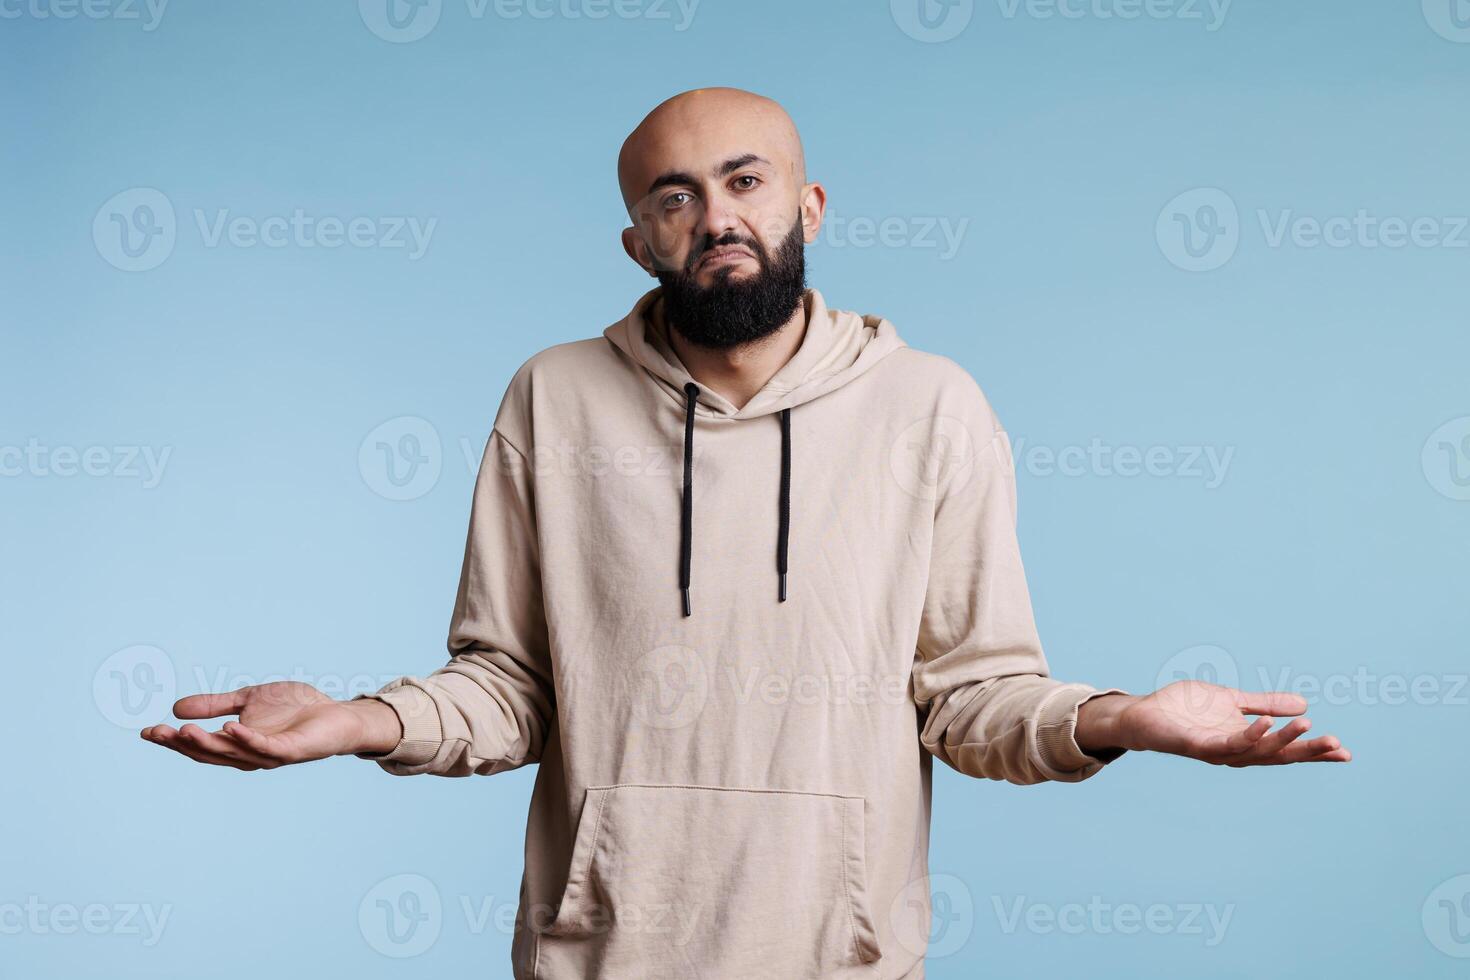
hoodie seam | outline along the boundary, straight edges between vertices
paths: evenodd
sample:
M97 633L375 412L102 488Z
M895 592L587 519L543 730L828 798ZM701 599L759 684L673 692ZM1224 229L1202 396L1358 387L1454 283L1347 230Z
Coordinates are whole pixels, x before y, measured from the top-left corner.
M610 794L604 793L599 801L585 868L577 879L569 879L565 887L554 918L551 925L556 925L564 912L571 912L566 906L567 896L574 884L578 890L575 898L577 908L581 906L581 890L587 887L590 881L595 860L597 844L603 822L603 814ZM540 955L545 930L533 930L535 937L532 971L533 980L539 976ZM589 787L586 792L590 793L599 788Z
M491 432L493 437L498 435L502 441L520 456L523 461L529 462L529 458L526 452L521 449L497 426L493 426Z
M848 834L848 805L843 805L842 810L842 825L841 844L838 856L839 864L841 868L843 891L854 951L860 963L864 962L862 948L858 938L847 866L849 853Z

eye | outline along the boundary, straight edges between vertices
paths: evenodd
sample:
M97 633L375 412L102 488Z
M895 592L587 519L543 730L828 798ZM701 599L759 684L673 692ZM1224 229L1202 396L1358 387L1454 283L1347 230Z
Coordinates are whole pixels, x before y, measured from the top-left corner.
M756 176L748 174L736 178L734 183L740 190L750 190L759 185L760 181Z
M662 205L666 210L679 208L686 202L681 199L686 199L692 197L686 192L676 192L663 199Z

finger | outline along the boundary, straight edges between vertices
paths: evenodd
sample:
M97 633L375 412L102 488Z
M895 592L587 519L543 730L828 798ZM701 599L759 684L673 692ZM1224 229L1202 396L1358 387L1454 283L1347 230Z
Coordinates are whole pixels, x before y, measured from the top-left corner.
M278 736L264 734L255 729L236 721L227 721L223 727L223 731L247 749L260 755L285 762L299 761L289 751L283 739Z
M1280 717L1294 716L1303 714L1308 706L1305 698L1299 695L1285 692L1249 692L1232 690L1235 701L1242 713L1247 714Z
M1341 746L1340 742L1335 736L1327 735L1313 739L1294 743L1283 750L1277 757L1281 764L1310 761L1350 761L1351 753ZM1335 756L1330 759L1324 759L1325 756Z
M1228 765L1239 767L1266 765L1283 765L1304 762L1346 762L1352 759L1351 753L1343 747L1335 736L1323 736L1312 740L1292 742L1276 754L1259 756L1248 755L1226 761Z
M248 688L241 688L231 692L216 694L198 694L185 697L176 702L173 709L175 716L182 719L200 719L216 717L227 714L238 714L246 705Z
M147 741L159 743L165 738L171 738L176 734L175 730L165 724L157 724L159 725L148 726L140 731L140 737Z
M185 725L180 730L180 737L196 750L213 755L222 757L259 768L273 768L279 764L240 745L227 736L220 733L211 733L196 725Z
M259 765L263 768L275 768L287 762L276 753L259 751L255 748L246 744L228 730L228 722L225 729L212 733L206 732L201 738L200 745L212 751L218 751L222 754L230 754Z
M1251 751L1270 729L1272 724L1272 718L1263 716L1256 719L1246 728L1225 737L1222 749L1224 756L1237 756Z
M208 753L191 745L176 732L166 726L156 726L167 731L155 734L152 740L161 745L198 762L212 765L232 767L246 771L252 771L258 767Z
M1283 750L1311 727L1310 719L1302 717L1293 719L1274 731L1270 732L1261 738L1252 750L1252 754L1264 757L1272 756Z

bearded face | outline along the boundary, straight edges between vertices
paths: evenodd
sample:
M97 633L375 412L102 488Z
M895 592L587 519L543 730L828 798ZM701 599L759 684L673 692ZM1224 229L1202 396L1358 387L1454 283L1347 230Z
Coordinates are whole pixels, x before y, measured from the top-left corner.
M804 238L800 215L772 252L757 239L728 230L717 238L708 236L691 253L682 268L657 270L656 274L663 288L664 312L669 325L693 345L721 351L752 343L772 333L788 322L801 302L805 287ZM756 268L747 272L752 258Z

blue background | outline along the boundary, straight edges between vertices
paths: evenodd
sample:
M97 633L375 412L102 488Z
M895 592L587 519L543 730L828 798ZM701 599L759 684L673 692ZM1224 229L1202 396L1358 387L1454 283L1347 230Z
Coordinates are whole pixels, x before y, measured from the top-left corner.
M1128 0L1072 0L1076 18L984 0L952 39L922 41L888 3L703 0L688 23L674 4L631 3L632 16L576 17L592 0L565 0L552 17L508 16L446 0L430 33L407 44L382 39L353 2L170 3L151 31L146 7L61 19L65 0L6 0L0 25L3 195L0 426L0 548L9 797L0 812L0 976L508 976L509 932L495 925L515 905L531 769L482 780L395 779L356 759L253 774L202 767L136 739L178 695L292 672L357 691L441 664L477 457L510 373L541 347L598 333L650 285L622 253L613 160L622 138L657 101L696 85L733 84L777 97L794 115L834 215L900 227L885 245L834 233L810 249L810 279L836 307L888 315L911 345L954 357L981 382L1018 445L1022 537L1041 633L1057 676L1144 692L1196 661L1251 688L1326 684L1309 715L1356 752L1351 765L1234 770L1134 753L1084 785L1006 786L937 768L932 868L942 907L929 976L1464 976L1470 941L1465 745L1470 442L1470 338L1466 193L1470 40L1437 4L1237 0L1225 15L1108 17ZM207 245L194 213L261 219L302 209L311 216L436 219L428 249ZM1353 215L1440 220L1441 245L1273 245L1264 221ZM128 273L106 234L112 197L154 187L176 211L177 240L153 269ZM358 449L377 425L421 417L438 437L440 475L403 502ZM1165 207L1194 188L1219 188L1238 210L1236 251L1211 271L1182 270L1170 223L1210 215ZM435 940L409 960L372 924L377 892L420 874L442 901ZM1056 471L1028 451L1087 446L1169 448L1178 464L1162 475ZM1070 905L1164 906L1177 927L1124 933L1110 912L1077 928L1006 927L1016 903L1067 916ZM21 922L15 909L33 899L47 908L107 906L99 935ZM27 446L105 450L91 475L16 460ZM1218 486L1183 464L1189 446L1233 454ZM130 475L126 447L170 452L161 481ZM122 920L129 904L170 916L157 943ZM967 222L958 252L925 245L924 224ZM1429 692L1404 699L1393 676ZM1231 918L1213 937L1208 910Z

